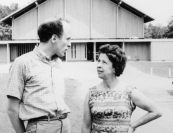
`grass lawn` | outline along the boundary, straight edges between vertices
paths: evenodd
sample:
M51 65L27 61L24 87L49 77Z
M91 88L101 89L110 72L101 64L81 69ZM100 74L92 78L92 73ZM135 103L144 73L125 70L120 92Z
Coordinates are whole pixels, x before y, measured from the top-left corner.
M77 90L76 88L81 85L80 84L80 83L75 80L68 79L64 80L66 81L66 86L67 90L65 98L65 100L67 104L71 110L71 112L69 116L71 124L71 127L72 133L81 133L81 127L83 115L83 109L84 105L83 101L82 101L76 96Z
M128 64L132 66L137 68L139 70L145 73L150 74L151 72L151 68L153 68L153 75L160 76L160 77L164 77L168 78L169 76L169 67L171 70L171 77L173 77L173 62L147 62L149 61L144 62L132 61L128 61Z

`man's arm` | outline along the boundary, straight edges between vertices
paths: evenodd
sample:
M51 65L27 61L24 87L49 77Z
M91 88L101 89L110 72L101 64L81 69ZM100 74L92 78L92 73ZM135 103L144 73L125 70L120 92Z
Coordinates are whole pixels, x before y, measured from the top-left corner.
M91 113L88 101L89 101L89 93L87 93L85 100L84 107L83 120L82 124L81 133L91 133L91 129L92 123Z
M7 109L8 115L13 126L15 131L17 132L15 133L24 133L25 131L25 127L23 122L19 117L19 110L20 100L14 97L8 96L8 104Z

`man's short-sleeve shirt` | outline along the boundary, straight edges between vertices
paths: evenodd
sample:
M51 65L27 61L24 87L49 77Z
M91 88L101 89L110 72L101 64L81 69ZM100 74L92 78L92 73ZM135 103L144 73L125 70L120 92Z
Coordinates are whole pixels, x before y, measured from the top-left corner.
M64 98L65 86L62 67L62 63L60 59L56 58L52 60L49 59L44 52L38 49L38 47L35 47L33 51L16 58L12 65L10 69L10 75L7 87L8 91L7 92L7 96L17 97L20 101L21 99L20 106L19 117L23 120L27 120L38 117L46 115L54 116L58 113L66 113L71 112L66 104L65 105Z

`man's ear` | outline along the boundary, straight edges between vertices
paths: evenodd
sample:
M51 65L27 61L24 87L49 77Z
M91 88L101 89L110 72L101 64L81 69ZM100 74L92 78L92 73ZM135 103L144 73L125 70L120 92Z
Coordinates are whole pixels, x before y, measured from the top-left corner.
M115 73L115 68L113 68L113 73Z
M57 39L57 36L54 34L53 34L51 39L52 43L55 43Z

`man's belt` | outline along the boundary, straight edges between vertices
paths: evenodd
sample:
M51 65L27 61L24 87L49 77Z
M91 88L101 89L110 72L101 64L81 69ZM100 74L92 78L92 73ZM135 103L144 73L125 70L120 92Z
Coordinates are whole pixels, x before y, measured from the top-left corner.
M60 114L56 116L43 116L36 118L30 119L29 122L42 121L48 121L61 120L67 118L68 114L69 113L63 113L65 114Z

